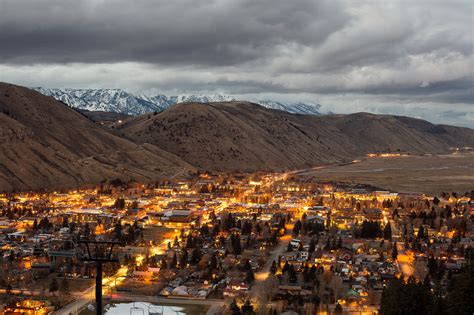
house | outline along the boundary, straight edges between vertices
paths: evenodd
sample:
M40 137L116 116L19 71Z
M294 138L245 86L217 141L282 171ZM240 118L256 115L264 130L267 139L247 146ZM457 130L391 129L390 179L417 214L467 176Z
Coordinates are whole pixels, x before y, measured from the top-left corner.
M45 302L35 300L31 300L27 299L6 305L3 314L17 314L38 315L47 314L52 310L45 306Z
M136 270L132 272L131 277L140 280L142 280L147 281L145 280L150 280L153 274L154 273L148 270L146 271L138 271Z
M320 215L308 215L306 219L308 222L312 222L319 223L325 225L326 225L327 217L326 218Z
M223 291L223 295L226 297L234 297L241 293L246 292L250 289L250 285L246 284L245 282L235 279L230 281Z
M345 261L350 261L348 260L352 259L352 251L345 248L343 248L339 250L339 258Z
M290 243L290 245L294 248L298 248L300 246L301 240L297 239L292 239Z
M27 236L25 233L19 232L15 232L7 234L7 240L12 241L20 242L24 242L27 240Z
M309 257L309 252L307 251L300 251L302 252L298 252L298 254L299 258L303 260L307 260Z
M177 209L175 210L171 210L164 212L160 219L160 221L164 224L174 226L181 226L190 224L194 219L194 218L190 210L186 209Z
M344 238L343 241L342 247L347 249L351 251L354 250L356 250L361 247L364 246L364 240L348 238Z

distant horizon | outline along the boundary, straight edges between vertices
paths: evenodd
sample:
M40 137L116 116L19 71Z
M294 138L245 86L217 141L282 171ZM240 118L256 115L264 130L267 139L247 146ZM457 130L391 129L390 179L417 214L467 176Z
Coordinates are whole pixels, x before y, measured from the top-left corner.
M343 106L345 107L336 106L336 110L338 108L344 110L344 112L337 111L329 105L322 104L321 102L304 99L292 99L287 97L283 99L266 94L234 94L221 92L209 93L192 93L170 94L159 92L159 89L151 89L144 91L135 91L131 89L116 87L112 88L104 87L86 88L88 87L66 87L62 88L58 87L32 86L28 87L36 90L38 88L56 90L112 90L123 91L138 97L145 96L152 96L161 95L169 98L173 97L192 96L201 96L205 97L212 96L223 96L235 98L236 101L269 101L278 102L284 104L294 104L303 103L315 106L320 106L321 115L329 115L333 114L340 115L344 115L360 113L364 113L378 115L389 115L413 118L424 120L436 125L447 125L474 129L474 121L467 121L465 125L456 121L448 121L432 119L419 115L417 116L412 113L407 111L397 112L398 111L391 112L387 111L383 112L379 110L371 111L368 109L361 108L360 110L347 111L347 108L352 108L349 106Z

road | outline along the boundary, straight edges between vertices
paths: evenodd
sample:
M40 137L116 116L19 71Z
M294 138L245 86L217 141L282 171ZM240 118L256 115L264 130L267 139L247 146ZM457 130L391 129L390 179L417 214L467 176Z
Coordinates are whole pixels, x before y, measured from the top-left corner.
M344 163L340 163L326 164L313 167L312 168L302 169L291 171L288 172L283 174L284 176L297 175L307 175L314 171L331 167L343 166L347 165L360 163L365 160L367 159L365 158L361 158Z
M21 289L13 289L8 292L7 291L6 289L0 289L0 294L20 295L34 296L45 295L54 295L53 293L47 292L42 292L37 290Z
M79 311L87 306L93 299L94 292L94 287L87 289L80 294L74 301L68 304L62 308L54 312L53 314L62 314L66 315L71 314L78 314Z
M75 300L54 313L55 314L65 314L65 315L78 313L82 309L86 307L87 305L92 303L95 298L95 283L93 286L88 288L82 292L74 294ZM109 288L114 287L118 284L123 281L129 269L125 267L121 267L114 276L105 278L102 280L103 285Z
M70 303L54 313L55 314L74 314L80 310L84 308L89 304L93 303L95 296L95 283L94 285L80 293L76 294L77 298L76 300ZM117 271L117 273L110 277L104 278L102 282L104 294L109 290L109 291L125 280L128 272L128 268L123 266ZM156 246L151 247L150 250L151 254L160 254L166 251L168 243L173 241L173 239L165 239L162 243ZM137 256L141 260L143 260L144 256L143 254ZM173 237L178 235L180 233L175 233Z
M390 224L392 229L392 235L393 235L392 239L397 242L397 248L398 254L396 263L400 272L404 277L406 279L414 275L414 257L412 252L405 249L405 246L399 232L397 223L393 220L390 220Z
M255 274L255 282L251 288L250 291L251 294L260 292L261 287L270 274L270 269L273 261L278 262L278 258L281 254L285 252L288 246L288 244L292 238L291 234L293 224L288 225L287 231L285 235L281 237L279 243L276 248L272 249L274 250L270 252L270 255L261 270Z
M414 260L413 253L409 252L406 251L403 243L397 243L398 254L397 261L398 267L400 271L403 275L405 279L409 278L409 277L414 275Z

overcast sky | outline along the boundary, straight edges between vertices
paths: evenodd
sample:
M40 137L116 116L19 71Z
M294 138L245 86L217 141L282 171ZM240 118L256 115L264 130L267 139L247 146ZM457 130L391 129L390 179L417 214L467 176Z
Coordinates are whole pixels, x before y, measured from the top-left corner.
M474 65L473 42L474 24L472 0L349 0L345 1L331 0L167 0L159 1L133 0L72 0L0 0L0 80L28 86L84 88L121 88L131 91L153 91L166 94L221 93L287 101L309 101L321 104L324 110L342 113L361 111L400 114L422 118L435 122L474 127L474 98L473 93Z

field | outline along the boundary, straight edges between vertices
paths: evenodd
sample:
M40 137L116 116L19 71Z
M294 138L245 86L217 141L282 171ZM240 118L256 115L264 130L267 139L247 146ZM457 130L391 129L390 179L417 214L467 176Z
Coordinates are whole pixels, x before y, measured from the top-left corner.
M299 172L298 175L323 182L327 181L350 182L373 185L378 188L399 192L420 192L430 194L435 194L448 191L463 193L474 190L474 152L455 154L431 156L410 156L365 158L359 162L338 166L326 166Z
M153 312L160 313L164 315L174 315L178 314L187 315L185 314L194 315L204 315L209 307L205 305L172 303L163 303L159 305L153 304L146 302L119 302L105 305L105 315L113 315L146 314ZM80 315L91 315L96 313L93 310L85 309L80 312Z

